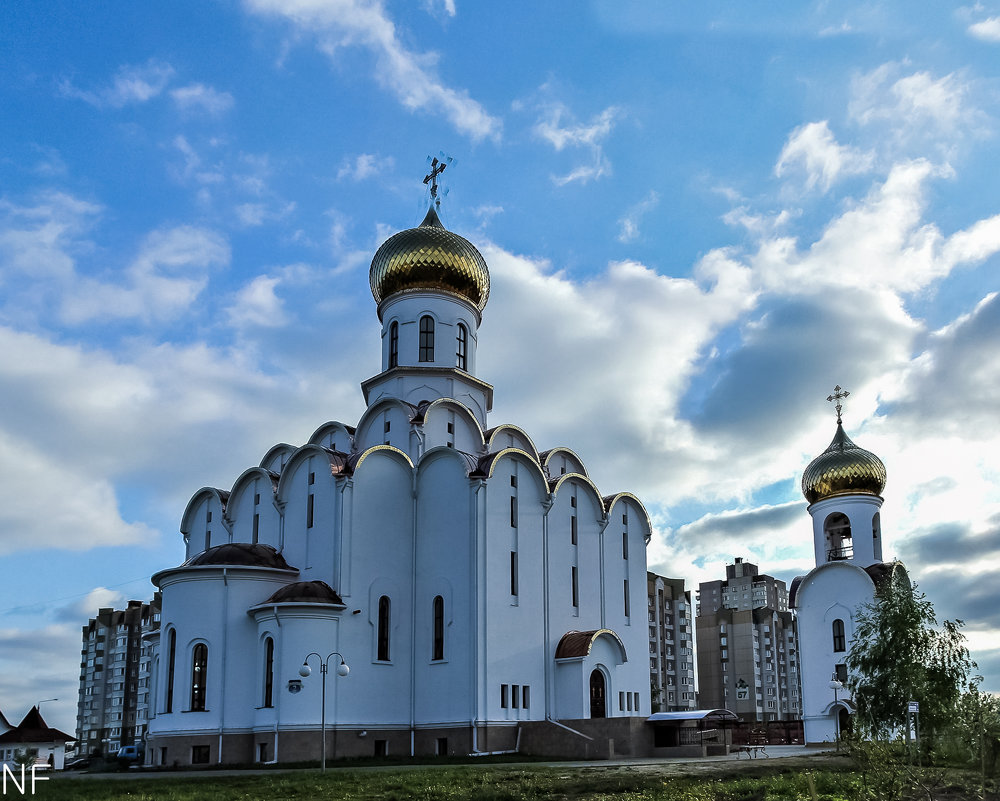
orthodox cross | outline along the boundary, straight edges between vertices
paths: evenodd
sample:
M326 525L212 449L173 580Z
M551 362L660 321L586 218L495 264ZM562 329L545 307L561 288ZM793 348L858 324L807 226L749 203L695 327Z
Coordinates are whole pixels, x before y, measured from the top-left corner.
M440 161L435 156L431 162L431 168L429 174L424 177L423 182L425 185L430 183L430 189L431 197L436 206L440 206L440 201L437 196L438 192L438 185L437 180L438 176L442 174L448 165L445 161Z
M842 389L839 385L837 385L832 395L828 396L827 401L830 402L836 401L837 422L839 426L842 422L841 413L843 407L841 401L850 395L850 392Z

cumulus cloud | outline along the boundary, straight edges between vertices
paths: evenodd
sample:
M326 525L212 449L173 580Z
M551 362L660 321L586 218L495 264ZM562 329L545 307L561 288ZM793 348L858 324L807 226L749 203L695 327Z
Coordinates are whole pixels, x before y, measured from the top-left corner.
M279 277L262 275L257 277L238 291L234 303L226 311L230 324L237 328L250 327L280 327L286 323L282 300L276 295L275 289L282 282Z
M191 305L207 284L209 269L228 265L230 257L229 243L216 232L191 226L180 226L148 234L136 257L126 269L124 283L81 277L61 301L61 316L69 324L80 324L94 319L135 318L148 321L170 319Z
M124 603L126 599L121 592L103 587L97 587L88 592L84 596L70 604L55 609L54 616L57 621L83 625L102 608L120 608Z
M559 176L553 175L552 180L558 187L575 182L586 183L610 173L611 165L604 153L603 142L611 132L615 122L621 115L621 109L615 106L606 108L587 123L578 123L564 103L548 103L543 109L542 115L536 122L533 129L536 135L553 146L557 152L568 148L581 149L589 154L589 162L574 167L569 173Z
M218 116L230 110L234 104L234 98L230 93L220 91L200 83L196 83L170 91L170 96L179 109L186 112L199 111L214 116Z
M852 96L848 109L851 118L861 126L887 132L892 149L907 146L927 154L931 148L942 151L947 158L961 141L970 136L981 136L989 129L987 117L973 102L974 86L970 79L957 71L938 77L925 70L905 75L906 64L889 62L867 73L856 75L852 81L851 92Z
M337 173L337 180L349 179L356 182L361 181L390 169L393 167L394 161L392 157L383 157L373 154L364 153L356 156L352 159L346 157Z
M407 109L442 114L459 132L476 140L500 138L502 122L491 115L465 91L450 88L435 73L437 55L414 52L404 44L394 23L380 3L367 3L356 0L341 0L331 3L320 0L245 0L244 6L253 13L282 16L302 34L316 37L321 50L333 59L339 58L339 50L349 47L362 47L372 55L375 61L373 75L377 82L393 94Z
M0 487L0 553L56 547L84 550L103 545L134 544L155 534L145 524L127 522L121 518L114 486L105 476L92 476L73 465L65 465L59 452L48 452L6 431L0 431L0 465L8 479Z
M782 150L774 170L776 176L781 177L792 171L802 171L805 176L805 187L810 190L818 185L825 193L839 177L867 173L872 167L874 158L872 153L865 153L850 147L838 144L826 120L803 125L792 132Z
M160 95L165 89L175 74L174 68L166 63L152 59L141 65L126 65L119 69L110 85L90 90L79 89L68 80L63 81L60 88L64 96L79 99L99 108L120 108L126 105L144 103Z
M975 38L992 43L1000 43L1000 17L989 17L989 18L970 24L967 29L968 33Z

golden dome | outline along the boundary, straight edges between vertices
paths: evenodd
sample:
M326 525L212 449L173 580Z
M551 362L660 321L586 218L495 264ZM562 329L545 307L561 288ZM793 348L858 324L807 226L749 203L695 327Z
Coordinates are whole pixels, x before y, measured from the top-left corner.
M887 479L886 469L882 461L874 454L857 446L844 431L839 421L837 431L829 447L808 465L802 476L801 488L806 499L811 504L835 495L857 493L881 496Z
M490 286L489 272L485 261L477 249L466 239L444 228L432 205L420 226L397 233L384 242L373 258L370 271L370 285L376 303L399 292L421 290L441 290L463 296L481 311L487 303Z

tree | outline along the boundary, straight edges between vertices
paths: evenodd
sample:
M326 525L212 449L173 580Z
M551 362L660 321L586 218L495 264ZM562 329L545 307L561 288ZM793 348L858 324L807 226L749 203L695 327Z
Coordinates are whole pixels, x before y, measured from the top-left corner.
M932 605L910 580L901 563L895 562L885 577L877 583L875 600L861 607L857 614L854 640L846 661L849 673L848 683L858 710L857 722L866 733L876 737L883 737L906 727L907 701L919 701L921 735L927 745L954 720L959 699L979 682L979 677L972 675L977 666L970 657L961 629L963 621L944 621L939 625Z

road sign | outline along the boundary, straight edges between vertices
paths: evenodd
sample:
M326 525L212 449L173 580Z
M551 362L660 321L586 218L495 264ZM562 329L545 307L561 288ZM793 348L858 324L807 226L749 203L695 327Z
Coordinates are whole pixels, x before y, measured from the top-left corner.
M919 713L919 702L911 701L908 704L908 712L912 714L913 713Z

